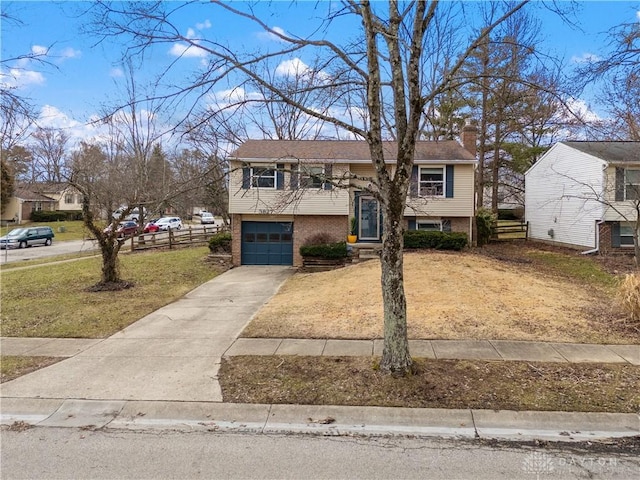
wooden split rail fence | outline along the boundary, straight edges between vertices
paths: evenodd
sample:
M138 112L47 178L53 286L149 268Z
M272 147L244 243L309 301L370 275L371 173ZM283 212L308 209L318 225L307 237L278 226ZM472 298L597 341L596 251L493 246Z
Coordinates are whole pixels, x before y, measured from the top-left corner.
M491 240L503 240L522 239L527 240L528 238L529 222L519 221L500 221L492 226L492 231Z
M146 233L134 235L126 240L130 247L131 251L136 251L159 248L167 248L172 249L187 245L200 245L207 244L210 238L214 235L222 231L222 227L210 225L188 225L179 230L171 229L168 231L161 231L153 233Z

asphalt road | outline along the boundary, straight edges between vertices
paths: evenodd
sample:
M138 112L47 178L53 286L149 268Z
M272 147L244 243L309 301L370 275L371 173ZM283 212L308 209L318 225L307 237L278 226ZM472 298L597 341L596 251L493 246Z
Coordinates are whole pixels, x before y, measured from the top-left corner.
M22 249L4 249L0 250L0 264L10 263L59 255L78 253L90 251L98 249L96 242L91 240L77 240L58 242L54 240L51 246L33 246Z
M166 431L86 430L71 428L36 428L19 431L4 429L1 433L1 479L56 479L79 478L104 479L162 479L169 478L192 479L210 478L223 479L512 479L625 479L638 478L640 459L631 455L581 451L570 444L560 448L501 445L488 445L473 441L388 437L371 438L298 435L269 435Z

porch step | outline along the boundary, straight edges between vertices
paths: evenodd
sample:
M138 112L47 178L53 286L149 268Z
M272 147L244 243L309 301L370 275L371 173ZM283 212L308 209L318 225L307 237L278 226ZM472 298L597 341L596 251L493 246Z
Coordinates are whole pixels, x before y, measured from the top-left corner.
M356 244L352 244L352 253L353 263L358 263L363 261L375 259L380 259L381 245L373 245L359 246Z

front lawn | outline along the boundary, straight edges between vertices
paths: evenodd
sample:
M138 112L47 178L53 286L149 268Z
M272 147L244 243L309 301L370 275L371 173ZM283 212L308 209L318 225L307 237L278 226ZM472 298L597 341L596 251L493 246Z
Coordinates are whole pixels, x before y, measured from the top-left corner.
M410 339L493 339L591 343L640 343L640 332L623 328L618 321L621 317L614 300L616 277L603 270L594 260L575 253L550 252L522 243L514 252L508 247L461 253L423 252L405 252L405 287L408 309L408 334ZM279 292L254 318L242 335L249 337L322 338L357 339L382 338L382 303L380 287L380 265L378 261L370 261L327 272L294 275Z
M101 258L91 258L24 269L15 269L2 272L2 336L34 337L104 338L111 335L157 309L172 302L220 273L219 269L206 261L208 247L197 247L166 251L153 251L120 256L122 279L134 282L134 287L127 290L112 292L88 292L88 288L100 280Z

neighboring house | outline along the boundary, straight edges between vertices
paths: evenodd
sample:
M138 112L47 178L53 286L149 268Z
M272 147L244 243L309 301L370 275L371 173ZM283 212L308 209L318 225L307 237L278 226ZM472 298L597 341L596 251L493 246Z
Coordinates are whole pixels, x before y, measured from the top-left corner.
M525 217L529 224L529 238L606 253L612 251L622 251L633 246L632 230L637 219L634 207L640 200L640 142L615 142L567 141L556 144L547 152L525 173Z
M52 198L23 187L17 187L14 191L13 196L11 197L5 210L2 214L2 222L13 222L17 224L30 220L32 211L53 211L57 209L57 204L56 200Z
M231 171L229 192L233 237L233 264L278 264L299 266L303 263L298 249L310 237L319 233L330 234L335 241L346 241L351 217L357 218L358 243L380 243L383 237L380 203L362 187L370 186L375 174L366 142L328 140L310 141L248 140L229 157ZM463 142L469 149L463 148L457 141L418 142L410 190L404 215L406 228L463 232L472 237L475 198L474 194L475 150L476 128L465 129ZM383 147L389 152L396 151L396 143L386 142ZM387 161L392 170L394 161Z
M82 211L82 196L78 190L66 183L52 183L46 182L44 183L34 183L29 186L30 190L54 199L57 203L56 210L67 211Z

